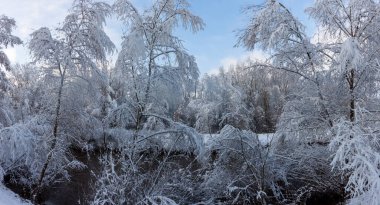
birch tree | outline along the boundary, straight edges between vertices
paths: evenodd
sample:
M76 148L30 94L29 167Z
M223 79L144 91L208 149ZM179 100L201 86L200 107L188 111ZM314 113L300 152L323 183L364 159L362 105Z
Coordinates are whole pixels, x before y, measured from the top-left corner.
M110 14L111 8L108 4L101 2L94 2L90 0L75 0L71 12L65 19L61 27L56 29L55 35L53 35L50 29L44 27L39 29L31 34L31 39L29 46L35 62L45 67L49 75L56 79L58 83L55 85L56 92L54 98L55 102L53 114L52 131L51 137L52 137L49 153L43 166L37 183L36 194L41 187L45 185L44 180L46 173L49 169L49 165L53 159L55 149L61 145L57 144L65 134L64 130L61 123L65 114L63 111L63 103L66 97L64 93L71 82L73 76L77 76L80 74L85 77L93 75L98 72L98 64L106 61L107 54L113 51L114 45L104 31L103 26L105 22L105 18Z
M380 189L379 182L380 166L379 144L377 132L378 130L378 114L375 112L378 108L374 102L379 100L377 96L379 69L379 48L380 4L378 1L364 0L318 0L308 11L312 17L316 19L319 25L324 28L327 33L333 37L333 43L337 45L340 49L339 55L337 55L335 68L338 77L346 82L342 90L345 95L349 105L348 116L342 116L335 128L335 137L330 145L332 150L336 150L332 164L336 168L340 168L348 178L348 181L345 188L351 197L349 204L378 204L379 199L378 196Z
M202 29L204 24L200 17L193 15L189 9L190 6L188 2L183 0L156 0L146 11L139 11L129 0L117 0L114 5L115 10L117 15L124 23L128 31L123 38L122 49L118 57L116 64L117 75L123 76L113 84L127 82L123 87L124 92L119 97L124 95L128 96L129 104L132 104L132 109L137 111L133 114L135 123L138 130L142 120L142 113L147 111L156 112L161 109L166 110L166 113L159 113L168 115L169 112L173 113L181 100L194 90L199 74L197 65L194 57L187 53L181 43L181 40L173 34L175 28L181 26L186 29L196 32ZM164 101L163 96L167 93L168 100Z
M301 130L319 130L323 132L315 132L317 138L328 136L321 142L325 144L330 142L331 148L335 152L332 164L335 168L340 168L348 177L346 189L353 199L349 203L377 204L378 182L379 169L378 144L377 137L373 137L378 121L376 111L378 109L374 102L378 100L378 60L379 36L378 31L380 19L378 1L364 0L317 0L307 11L316 21L319 27L330 38L328 43L324 42L312 43L305 33L303 26L281 2L274 0L268 0L261 6L251 7L254 14L248 27L240 34L239 43L249 49L253 49L255 45L260 45L263 49L274 52L266 66L284 70L300 76L300 92L294 95L292 102L286 104L278 128L282 129L290 124L295 125L299 137L310 136L310 132ZM370 156L367 152L375 153Z
M283 4L278 1L267 0L263 5L253 6L247 8L253 15L247 27L240 31L237 45L241 45L251 50L259 46L265 51L270 51L273 53L266 63L257 63L256 66L278 69L287 71L299 76L299 80L304 81L303 87L308 87L303 98L318 106L317 109L309 110L305 109L307 113L299 112L297 118L312 127L319 127L323 129L333 126L333 111L326 102L324 82L325 65L331 64L330 59L325 57L324 46L312 44L309 37L305 34L305 28L300 22ZM309 123L311 121L318 123L313 125ZM285 124L292 125L288 120Z

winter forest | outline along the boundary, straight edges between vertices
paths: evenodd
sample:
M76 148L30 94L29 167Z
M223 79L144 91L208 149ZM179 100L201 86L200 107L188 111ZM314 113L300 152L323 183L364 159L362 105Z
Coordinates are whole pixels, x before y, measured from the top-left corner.
M266 0L259 4L247 5L241 15L249 20L245 27L236 29L235 45L251 52L259 48L267 54L264 60L244 60L238 64L220 68L218 74L200 74L196 57L184 47L181 37L174 32L178 27L190 33L201 32L207 26L199 15L191 11L191 0L152 0L147 8L142 10L130 0L114 0L106 3L95 0L74 0L64 19L54 27L35 28L27 40L13 34L18 22L11 16L0 15L0 204L71 204L114 205L239 204L321 204L380 205L380 0L314 0L311 6L303 12L317 23L319 34L318 41L306 32L307 27L279 0ZM123 25L122 45L115 45L104 29L110 16L116 17ZM4 49L23 45L28 49L31 61L26 63L11 63ZM5 200L11 193L19 203Z

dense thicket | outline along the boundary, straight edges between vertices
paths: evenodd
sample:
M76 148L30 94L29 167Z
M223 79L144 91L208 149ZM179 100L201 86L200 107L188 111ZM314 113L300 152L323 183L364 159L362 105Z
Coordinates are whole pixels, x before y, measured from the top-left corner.
M261 5L249 6L247 10L251 17L248 25L238 33L237 45L252 50L258 47L268 54L268 58L260 61L247 60L220 70L218 74L200 76L196 60L184 47L174 31L178 28L195 32L201 31L205 25L201 18L193 14L187 0L155 0L143 11L128 0L116 0L113 5L91 0L75 0L66 18L55 28L40 28L34 31L26 42L33 61L23 65L11 65L3 49L7 47L22 44L22 40L12 34L15 24L13 18L0 16L0 178L11 187L22 187L23 194L37 203L43 202L53 186L70 180L76 172L91 172L91 180L84 182L93 188L81 204L252 204L337 203L344 200L349 204L378 204L380 189L379 95L378 91L380 34L380 2L372 0L317 0L306 12L317 22L319 39L306 35L305 26L278 0L267 0ZM103 28L108 16L115 15L124 25L123 41L119 53ZM94 158L98 163L95 169L83 157ZM115 66L109 63L110 56L117 54Z

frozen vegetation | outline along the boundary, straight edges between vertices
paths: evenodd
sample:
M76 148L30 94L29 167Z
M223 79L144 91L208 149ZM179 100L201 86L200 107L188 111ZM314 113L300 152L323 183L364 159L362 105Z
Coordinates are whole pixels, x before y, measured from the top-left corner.
M202 18L192 13L189 0L153 0L145 10L136 7L131 0L114 0L112 4L90 0L74 0L71 8L60 24L53 28L44 27L36 29L30 34L30 39L21 39L12 34L17 23L10 17L0 15L0 204L82 204L103 205L124 204L159 205L192 204L320 204L380 205L380 117L379 113L380 41L380 2L376 0L316 0L305 12L317 23L320 41L306 34L304 25L278 0L266 0L260 5L247 5L245 14L250 22L237 33L237 45L250 50L259 48L267 53L267 59L259 61L248 60L220 70L218 74L200 76L196 58L182 45L180 36L176 36L174 30L181 29L191 32L201 32L205 26ZM105 31L104 26L110 16L115 16L123 25L122 42L118 51ZM20 45L29 49L32 61L25 64L11 64L3 49ZM116 63L111 63L111 55L117 56ZM31 201L21 200L14 192Z

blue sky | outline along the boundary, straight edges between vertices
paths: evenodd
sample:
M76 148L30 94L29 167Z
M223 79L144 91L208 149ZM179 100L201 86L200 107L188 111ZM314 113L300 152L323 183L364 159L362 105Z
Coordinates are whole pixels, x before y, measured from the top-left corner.
M246 13L242 12L243 8L249 5L262 3L262 0L191 0L192 7L191 8L193 12L203 18L206 24L205 30L195 34L189 32L179 31L178 34L184 41L185 46L192 54L196 56L199 67L202 73L207 72L213 72L221 66L228 66L228 64L241 60L243 60L249 56L260 55L260 52L248 52L243 48L234 48L237 39L235 31L244 28L250 18ZM309 27L308 33L312 34L314 32L313 28L315 27L312 21L305 15L304 10L312 4L312 0L281 0L303 23Z
M189 31L185 31L182 29L177 29L176 34L182 39L187 50L197 58L198 65L201 73L214 72L221 66L227 66L250 57L255 57L259 58L263 55L261 51L248 52L243 48L235 48L236 39L236 30L244 28L249 19L248 15L242 12L243 8L249 5L262 3L264 0L188 0L191 5L192 12L202 18L206 24L205 29L195 34ZM42 26L53 27L63 20L73 0L0 0L2 7L0 7L0 13L15 18L18 26L15 33L27 43L30 33ZM314 31L315 26L311 20L305 15L304 10L312 4L313 0L279 0L283 3L305 24L308 29L307 32L311 35ZM110 19L107 25L106 30L115 44L120 44L122 32L120 23L115 19ZM23 63L28 61L28 52L26 48L20 46L13 49L7 49L6 51L13 63L18 62ZM149 5L152 0L131 0L141 9ZM113 0L107 0L109 3Z

